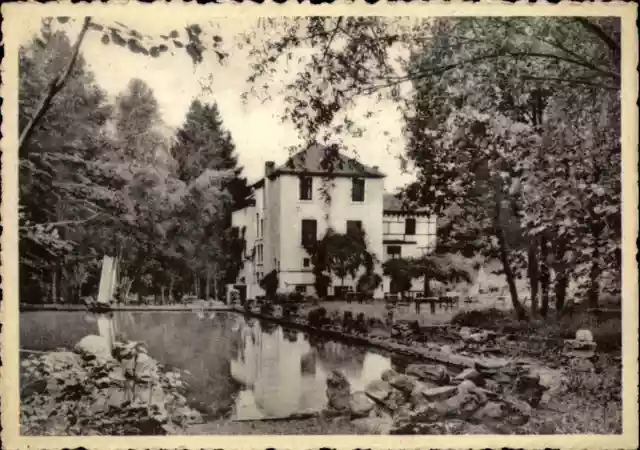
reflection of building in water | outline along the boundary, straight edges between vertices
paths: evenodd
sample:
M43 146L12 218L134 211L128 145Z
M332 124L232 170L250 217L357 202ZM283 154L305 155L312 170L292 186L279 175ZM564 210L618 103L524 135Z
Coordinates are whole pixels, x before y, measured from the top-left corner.
M243 350L238 359L232 362L232 374L235 379L241 382L252 391L253 397L246 391L236 404L237 417L254 416L255 412L251 411L253 401L263 417L283 417L308 408L320 409L323 399L316 398L317 384L313 358L309 356L311 349L301 333L294 342L291 334L286 336L282 328L278 327L269 333L263 332L260 328L257 321L253 327L246 326L242 331Z

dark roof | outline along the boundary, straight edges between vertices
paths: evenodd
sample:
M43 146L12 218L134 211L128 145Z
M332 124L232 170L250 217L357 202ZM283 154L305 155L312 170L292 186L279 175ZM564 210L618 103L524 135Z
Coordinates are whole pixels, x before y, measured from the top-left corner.
M353 158L348 157L340 153L336 147L324 146L315 144L304 150L299 152L292 156L282 165L274 168L268 178L274 178L281 174L329 175L339 177L383 178L387 176L375 167L370 167L365 165ZM264 183L264 179L261 179L252 186L259 187Z
M421 207L413 209L410 209L404 206L402 200L398 194L385 193L383 197L383 210L384 212L404 214L412 214L423 213L427 212L427 207Z

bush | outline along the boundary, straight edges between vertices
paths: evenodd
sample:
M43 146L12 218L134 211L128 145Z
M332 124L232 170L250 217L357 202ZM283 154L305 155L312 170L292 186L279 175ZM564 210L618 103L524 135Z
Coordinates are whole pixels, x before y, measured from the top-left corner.
M309 325L313 327L320 328L327 322L327 312L324 307L320 307L309 311L307 318Z
M488 308L490 309L476 310L462 311L458 313L452 318L451 323L454 325L469 327L486 328L490 329L495 327L498 322L505 322L505 320L514 321L508 312L494 308Z
M188 407L184 395L186 387L178 370L165 370L146 354L146 350L141 344L134 342L116 343L113 352L114 358L105 358L86 353L60 352L32 355L22 362L22 383L20 419L23 434L30 435L159 435L180 433L190 423L201 420L199 413Z

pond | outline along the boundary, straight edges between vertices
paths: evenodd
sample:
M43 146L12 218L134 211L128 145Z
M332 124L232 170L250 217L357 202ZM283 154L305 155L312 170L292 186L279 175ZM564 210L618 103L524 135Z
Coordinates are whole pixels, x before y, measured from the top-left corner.
M240 420L283 417L296 413L320 411L326 402L326 377L334 369L340 369L349 380L353 390L360 390L392 366L390 358L370 350L326 340L233 313L211 312L134 312L121 311L100 316L78 311L68 312L33 311L20 313L20 348L26 350L54 350L60 348L70 349L86 335L104 333L105 326L119 338L142 342L147 346L150 355L162 364L188 371L184 378L190 387L188 397L191 405L201 411L208 421L225 416Z

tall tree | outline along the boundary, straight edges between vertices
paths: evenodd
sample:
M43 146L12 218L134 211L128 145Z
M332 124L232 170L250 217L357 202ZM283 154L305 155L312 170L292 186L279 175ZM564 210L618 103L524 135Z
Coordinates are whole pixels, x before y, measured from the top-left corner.
M66 69L71 59L76 58L64 85L50 102L48 109L43 113L38 127L33 127L29 138L20 149L20 228L21 272L24 301L33 301L66 299L77 300L86 278L86 264L83 260L86 249L96 245L96 236L87 232L87 227L100 223L111 213L116 201L112 191L98 182L105 173L99 163L103 149L109 141L102 128L111 112L104 93L100 90L81 55L76 55L66 34L60 31L54 32L46 21L37 37L20 49L19 126L21 133L28 126L46 94L46 88L59 72ZM63 287L70 286L70 291Z
M210 292L212 288L218 296L222 291L220 284L235 281L239 268L236 238L230 233L231 211L236 208L244 206L251 192L242 173L242 167L238 165L235 147L230 134L223 126L223 122L217 104L206 104L194 99L187 114L184 125L178 130L176 143L173 149L173 155L177 162L178 177L185 182L189 183L207 171L215 171L221 176L220 187L227 200L221 207L218 215L208 222L197 221L204 231L200 245L204 248L209 248L204 279L205 291Z

